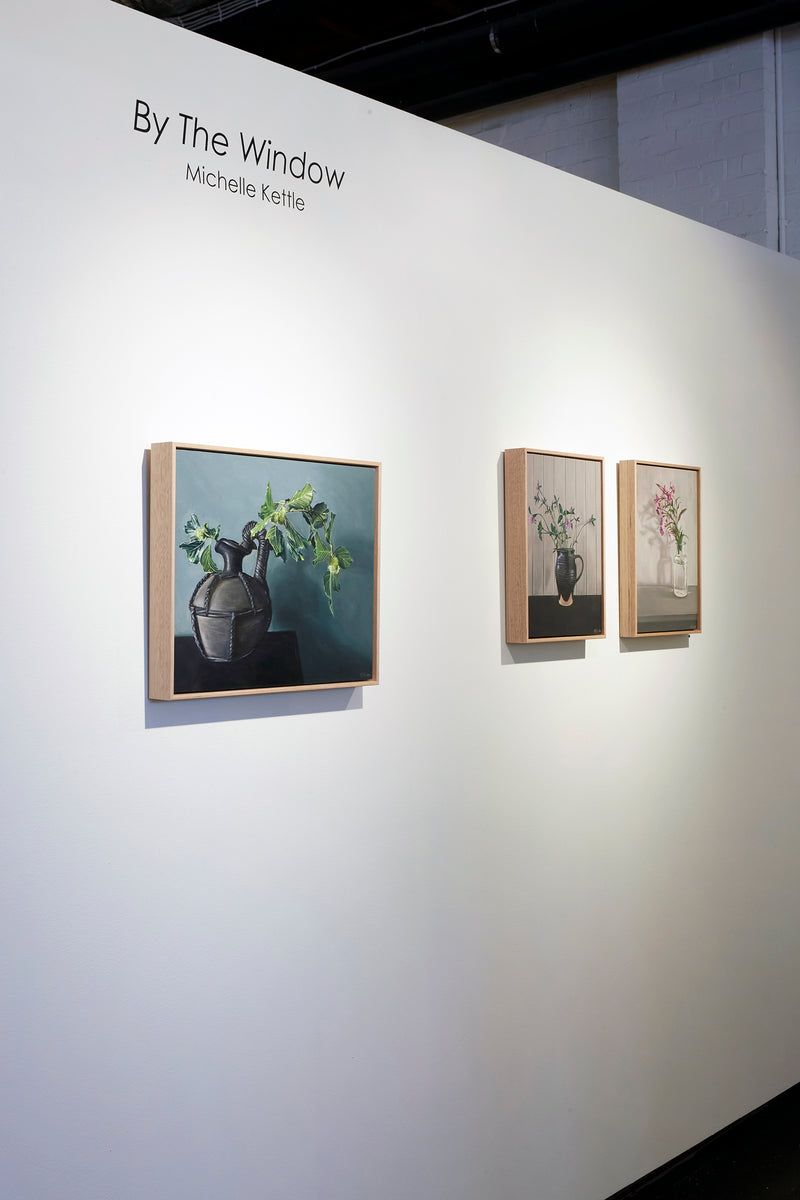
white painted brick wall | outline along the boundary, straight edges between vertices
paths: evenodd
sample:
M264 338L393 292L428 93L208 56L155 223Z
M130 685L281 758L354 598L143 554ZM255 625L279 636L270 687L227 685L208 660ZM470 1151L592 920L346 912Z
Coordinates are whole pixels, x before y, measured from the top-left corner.
M800 257L800 29L798 25L629 72L447 120L450 127L758 243Z
M776 138L774 40L770 34L621 74L617 79L619 170L620 191L777 250L777 205L771 203L766 179L767 147Z
M781 32L779 40L779 76L778 93L780 101L779 126L781 136L779 146L782 167L779 191L783 246L787 254L800 259L800 25Z
M616 85L615 79L611 77L446 120L443 124L491 143L614 189L618 189Z

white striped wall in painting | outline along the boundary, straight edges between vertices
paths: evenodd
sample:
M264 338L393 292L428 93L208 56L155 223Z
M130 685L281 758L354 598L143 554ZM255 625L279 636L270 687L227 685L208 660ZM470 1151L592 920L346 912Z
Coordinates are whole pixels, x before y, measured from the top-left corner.
M602 593L602 496L601 463L597 460L530 451L527 457L527 489L529 506L538 511L531 502L539 483L548 502L556 495L564 507L575 507L576 516L588 520L593 514L596 518L596 525L583 527L575 551L584 559L584 570L575 590L575 595L598 595ZM539 540L535 525L528 523L529 595L557 595L554 569L555 557L552 540L546 536Z
M676 547L672 540L659 534L659 525L654 504L658 484L674 484L683 509L687 509L680 528L688 534L685 549L687 556L687 579L690 587L698 584L699 519L698 498L698 474L697 469L638 463L636 470L637 535L636 556L638 584L670 585L672 578L672 558Z

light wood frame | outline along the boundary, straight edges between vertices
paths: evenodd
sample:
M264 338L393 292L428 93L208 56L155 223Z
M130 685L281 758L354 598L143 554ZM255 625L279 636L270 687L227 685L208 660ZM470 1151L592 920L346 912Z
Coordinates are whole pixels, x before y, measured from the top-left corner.
M701 584L701 468L641 460L624 460L617 464L618 507L620 637L628 638L684 636L701 632L702 589ZM672 560L674 541L660 533L654 500L658 484L673 485L686 510L681 526L687 534L688 582L686 598L675 596L672 585Z
M149 453L149 698L165 701L363 686L378 683L380 463L266 452L174 442L153 443ZM185 595L187 567L199 584L206 574L202 565L192 566L180 545L188 515L200 513L200 522L222 521L220 537L237 541L247 522L257 520L268 482L272 482L276 502L311 483L315 490L314 501L325 500L336 513L334 541L346 545L354 561L340 576L341 589L333 593L335 616L331 616L323 587L324 562L315 567L313 551L306 550L303 563L276 561L270 552L266 581L271 594L272 622L246 664L209 662L194 636L186 636L185 621L190 621L189 635L196 626L196 616L188 617L190 595ZM283 603L279 605L283 571L290 576ZM275 477L297 480L292 486L276 486ZM295 517L298 528L308 531L302 515ZM304 608L293 597L310 595ZM243 573L254 570L245 559ZM284 624L287 616L298 632ZM179 497L187 511L178 511Z
M506 642L516 644L586 640L605 637L604 534L604 458L515 447L504 451ZM585 564L573 596L566 603L560 602L554 573L555 552L546 534L539 540L538 525L531 523L531 509L538 512L534 497L540 482L549 500L557 495L564 508L575 506L577 515L587 521L576 548L582 555L581 538L591 529L591 539L583 544L590 547L591 571L587 574ZM547 483L534 476L537 471L547 476ZM590 515L595 517L594 527L588 524Z

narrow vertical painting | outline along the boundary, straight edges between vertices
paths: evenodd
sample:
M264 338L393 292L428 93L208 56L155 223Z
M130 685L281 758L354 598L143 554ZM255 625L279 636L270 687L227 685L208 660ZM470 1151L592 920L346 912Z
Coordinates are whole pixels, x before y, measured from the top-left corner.
M150 571L149 698L163 700L365 685L378 682L378 546L380 465L376 463L292 456L179 443L155 443L150 450Z
M506 640L511 643L591 639L605 636L604 597L603 458L555 453L519 448L504 451L506 586Z
M623 637L700 633L701 624L700 468L636 460L626 460L618 464L619 518L620 630Z

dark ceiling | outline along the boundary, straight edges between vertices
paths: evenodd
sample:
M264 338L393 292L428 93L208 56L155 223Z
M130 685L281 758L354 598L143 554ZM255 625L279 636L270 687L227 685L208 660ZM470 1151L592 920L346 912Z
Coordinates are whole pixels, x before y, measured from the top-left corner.
M471 0L221 0L115 0L215 39L424 117L440 119L641 65L800 21L800 0L557 0L546 4L515 0L479 7Z

